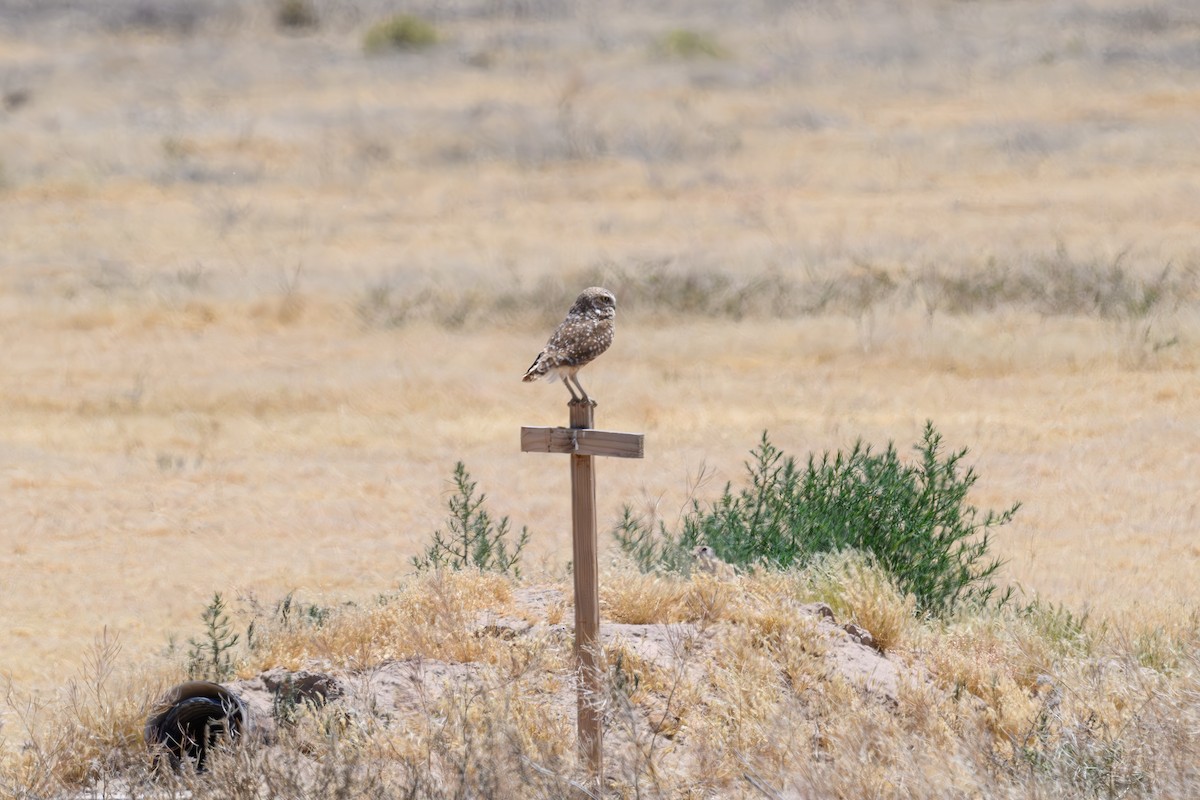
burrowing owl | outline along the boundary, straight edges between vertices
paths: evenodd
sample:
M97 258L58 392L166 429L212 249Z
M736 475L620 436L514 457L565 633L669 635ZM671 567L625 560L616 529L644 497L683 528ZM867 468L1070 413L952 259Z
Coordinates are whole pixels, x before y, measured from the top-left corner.
M560 378L571 394L571 403L592 402L578 380L577 372L608 349L613 340L615 313L615 297L612 292L600 287L591 287L583 291L576 299L563 322L559 325L523 377L524 381L529 382L543 377L549 380ZM579 390L582 397L576 395L572 382Z

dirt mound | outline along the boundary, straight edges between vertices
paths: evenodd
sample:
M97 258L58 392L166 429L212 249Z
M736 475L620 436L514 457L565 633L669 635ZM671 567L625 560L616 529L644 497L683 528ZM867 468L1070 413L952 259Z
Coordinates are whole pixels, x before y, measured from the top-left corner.
M384 662L359 671L322 670L317 666L292 672L278 667L251 679L229 684L250 710L253 732L271 742L280 726L293 718L297 708L318 709L333 704L355 714L368 713L389 725L414 715L428 716L449 693L488 688L487 664L453 663L433 659L413 658ZM731 622L703 627L693 623L650 624L602 623L602 635L608 654L619 653L624 663L610 664L613 680L622 683L622 671L637 675L637 670L653 670L675 681L682 677L703 684L706 669L704 655L735 627ZM896 705L901 675L898 665L873 646L871 633L853 624L839 625L828 604L795 605L794 614L811 622L806 628L812 639L810 649L821 665L815 672L824 680L842 680L890 708ZM547 610L563 603L560 590L531 588L517 593L515 613L479 615L471 634L570 650L573 640L570 624L530 621L547 619ZM570 675L558 675L554 689L546 693L547 713L568 718L575 713L574 685ZM646 700L640 716L650 731L672 735L672 714L665 696Z

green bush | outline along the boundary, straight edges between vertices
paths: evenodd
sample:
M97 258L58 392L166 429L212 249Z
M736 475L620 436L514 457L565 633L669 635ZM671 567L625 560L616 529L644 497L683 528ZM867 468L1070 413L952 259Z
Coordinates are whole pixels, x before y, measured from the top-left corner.
M364 39L364 49L369 53L378 53L394 50L412 50L424 48L435 44L438 40L438 34L433 25L422 19L409 15L398 15L381 21L372 26L366 33Z
M721 59L727 57L727 51L710 35L686 29L675 29L664 34L657 39L653 48L654 52L661 57L685 60L704 59Z
M614 533L619 545L644 570L687 571L695 546L709 544L719 558L732 564L783 568L808 562L815 554L851 549L867 552L896 579L901 592L914 595L921 613L943 615L964 602L1006 601L1009 593L996 598L991 578L1002 562L988 557L990 529L1010 522L1020 504L1001 512L980 512L965 500L978 476L960 463L968 450L943 453L942 440L930 421L926 425L915 463L903 464L891 442L881 454L859 441L850 451L811 457L803 468L772 445L765 433L746 466L751 484L735 493L728 484L721 498L705 508L695 499L676 530L638 518L627 505Z
M434 533L433 542L422 557L413 557L412 562L418 571L448 567L454 571L469 567L520 577L519 559L529 537L527 528L523 528L511 552L508 545L509 523L508 517L504 517L496 524L484 506L486 495L475 493L476 485L460 460L456 465L454 475L456 492L448 501L449 516L447 520L449 533L445 535L439 530Z

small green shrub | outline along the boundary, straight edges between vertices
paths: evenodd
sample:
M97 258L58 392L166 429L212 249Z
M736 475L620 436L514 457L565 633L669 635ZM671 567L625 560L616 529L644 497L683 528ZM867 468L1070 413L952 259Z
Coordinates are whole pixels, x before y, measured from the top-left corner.
M728 484L721 498L704 509L695 499L676 532L637 517L627 505L614 533L617 543L644 570L687 571L696 545L708 544L722 560L737 565L763 565L777 569L806 563L816 554L851 549L864 551L896 578L900 592L914 595L921 613L945 614L964 602L1006 601L1010 593L994 598L995 587L990 579L1002 563L988 557L990 529L1010 522L1020 504L1001 512L980 512L965 500L977 477L972 469L961 470L966 450L943 453L942 438L927 422L915 464L903 464L891 442L881 454L859 441L850 451L811 457L803 468L771 444L765 431L747 466L750 485L735 493Z
M456 571L469 567L520 577L519 563L521 554L528 542L528 529L523 527L511 552L508 545L509 520L506 515L497 524L483 506L487 495L475 493L476 486L461 461L456 464L454 478L456 492L448 501L449 516L447 520L449 533L444 536L441 530L434 532L433 541L422 557L413 557L412 562L418 571L448 567Z
M436 44L439 38L436 30L432 24L420 18L409 15L397 15L381 21L372 26L364 35L364 48L366 52L374 54L395 50L416 50Z
M1187 662L1189 647L1178 637L1158 626L1152 629L1144 629L1137 634L1132 643L1133 654L1138 664L1162 673L1174 672Z
M709 59L722 59L728 56L727 51L710 35L687 29L674 29L657 38L653 48L654 52L661 57L684 60Z
M1089 612L1077 613L1060 603L1055 604L1035 596L1032 601L1017 608L1018 615L1030 623L1038 633L1058 651L1065 654L1072 653L1086 653L1091 647L1093 636L1089 629Z
M322 627L329 619L332 612L331 608L295 600L294 592L289 592L283 599L276 604L275 615L279 623L285 630L289 630L298 624L318 628Z
M213 599L203 612L201 618L205 625L204 635L201 639L189 638L190 649L188 655L187 671L191 679L206 679L219 682L231 679L234 675L234 667L232 658L229 652L239 641L239 634L232 632L230 620L226 612L225 602L219 593L215 593Z

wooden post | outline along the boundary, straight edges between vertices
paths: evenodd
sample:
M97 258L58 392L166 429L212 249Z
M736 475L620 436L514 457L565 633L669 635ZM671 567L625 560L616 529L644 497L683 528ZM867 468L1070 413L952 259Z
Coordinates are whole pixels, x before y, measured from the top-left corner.
M572 542L575 600L575 658L577 678L577 724L580 752L588 764L598 790L603 788L603 707L605 698L601 654L598 572L598 549L593 456L640 458L644 455L644 437L640 434L593 430L595 404L588 402L570 402L570 428L523 427L521 431L521 451L569 454L571 458Z
M574 650L577 673L577 727L579 746L599 787L603 787L603 764L602 755L604 695L599 630L598 542L595 503L595 478L592 455L573 453L570 457L572 512L572 543L575 605L575 641ZM581 402L570 404L570 427L575 430L593 428L594 405Z

